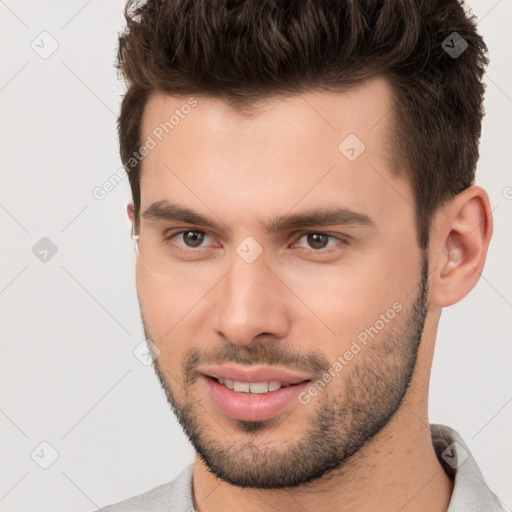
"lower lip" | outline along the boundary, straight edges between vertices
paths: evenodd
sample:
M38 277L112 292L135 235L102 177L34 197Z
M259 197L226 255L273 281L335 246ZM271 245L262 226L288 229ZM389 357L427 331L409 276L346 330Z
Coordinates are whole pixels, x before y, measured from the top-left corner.
M297 399L298 394L306 388L311 382L307 381L301 383L280 388L279 390L261 394L238 392L229 389L220 383L215 379L207 376L203 376L212 398L222 413L236 419L248 421L260 421L270 419L281 411L292 402Z

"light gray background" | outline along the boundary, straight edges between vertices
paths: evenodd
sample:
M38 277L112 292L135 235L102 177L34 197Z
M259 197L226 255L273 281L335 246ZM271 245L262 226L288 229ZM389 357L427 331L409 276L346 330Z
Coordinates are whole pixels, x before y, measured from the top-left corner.
M127 179L100 201L91 193L120 168L115 121L123 89L113 67L118 31L123 25L123 1L28 1L0 0L1 74L0 78L2 182L0 192L1 250L0 301L2 320L1 398L0 419L1 437L0 511L85 511L132 496L174 478L193 457L193 451L168 406L151 367L144 366L132 353L143 339L133 276L134 253L124 208L130 197ZM512 208L511 143L512 139L511 0L473 1L468 3L480 20L480 29L490 49L491 62L486 79L488 86L477 183L488 189L494 210L495 232L482 280L468 298L443 312L432 375L430 420L457 428L471 448L490 486L511 507L512 405L510 333L512 329L512 231L510 227ZM49 237L59 251L44 264L31 251L40 238ZM32 42L40 52L51 49L52 40L42 32L47 31L58 43L58 49L45 60L31 48ZM51 450L42 443L46 441L59 453L56 461L46 470L36 463L50 462Z

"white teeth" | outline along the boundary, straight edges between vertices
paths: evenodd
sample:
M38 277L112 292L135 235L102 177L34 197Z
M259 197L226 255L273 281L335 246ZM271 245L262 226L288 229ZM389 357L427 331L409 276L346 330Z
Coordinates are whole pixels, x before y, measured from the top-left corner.
M249 393L250 391L250 384L248 383L244 383L236 381L234 381L234 391L240 392L244 392Z
M281 386L285 386L280 383L281 382L274 381L270 381L268 390L271 391L275 391L279 389L280 389Z
M262 382L260 383L251 383L250 386L250 393L263 394L268 392L269 390L269 386L266 382Z
M289 386L289 384L283 384L277 381L264 382L252 383L248 383L219 378L218 381L223 385L228 388L237 392L241 392L257 394L262 394L266 393L270 391L276 391L283 387Z

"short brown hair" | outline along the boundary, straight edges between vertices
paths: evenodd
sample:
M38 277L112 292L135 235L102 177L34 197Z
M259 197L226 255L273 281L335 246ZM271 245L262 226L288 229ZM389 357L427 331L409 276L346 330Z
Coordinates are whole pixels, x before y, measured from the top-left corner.
M173 95L209 95L221 98L242 113L266 98L315 90L341 92L376 76L388 78L393 89L392 131L390 135L397 171L402 169L414 192L419 246L427 247L432 216L440 205L473 184L478 154L485 86L482 79L487 63L487 47L476 29L476 19L463 4L455 0L297 0L293 1L273 0L128 0L125 8L126 28L119 38L117 67L129 86L122 102L118 123L121 159L128 172L134 202L136 226L139 220L141 161L128 167L128 161L141 145L141 127L144 108L150 96L157 91ZM463 49L467 47L460 56L449 52L450 48Z

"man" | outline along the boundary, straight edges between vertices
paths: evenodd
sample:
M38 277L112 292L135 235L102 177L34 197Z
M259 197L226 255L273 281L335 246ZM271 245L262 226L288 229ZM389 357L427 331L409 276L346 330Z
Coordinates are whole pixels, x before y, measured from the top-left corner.
M318 511L504 511L484 479L464 442L454 429L428 423L428 383L441 309L459 301L475 286L482 270L493 226L487 192L473 184L481 125L486 47L471 16L455 1L356 2L201 1L149 2L126 7L127 28L120 38L118 66L128 83L119 119L121 157L128 171L134 202L127 208L137 249L136 283L144 327L158 378L179 421L195 449L196 457L174 481L102 510L110 511Z

